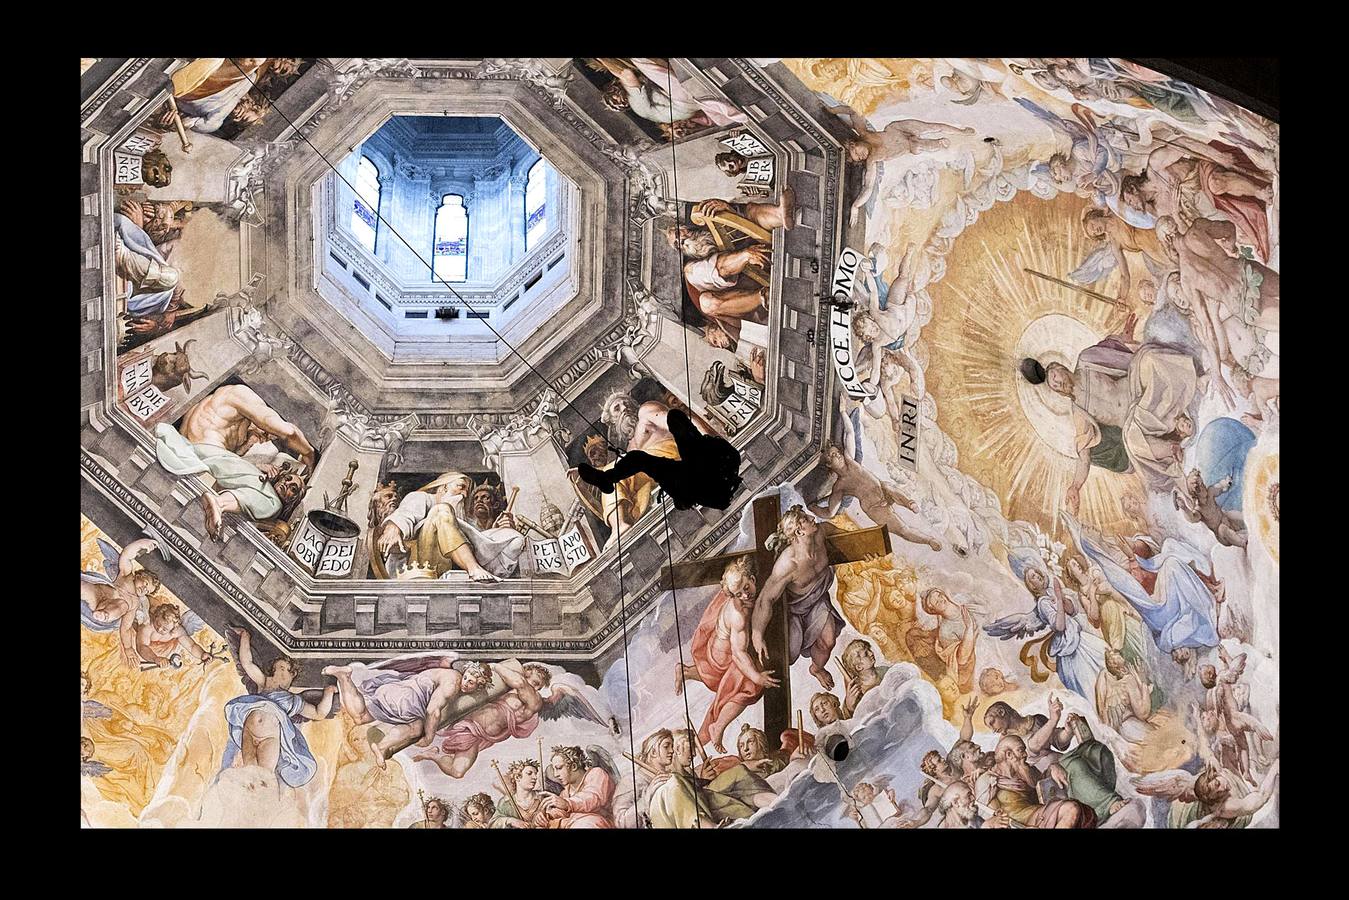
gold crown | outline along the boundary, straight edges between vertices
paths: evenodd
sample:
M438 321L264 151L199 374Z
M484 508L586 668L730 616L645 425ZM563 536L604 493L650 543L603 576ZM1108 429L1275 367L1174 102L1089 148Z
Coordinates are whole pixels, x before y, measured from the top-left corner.
M404 564L395 575L395 580L433 580L438 576L435 567L428 564Z

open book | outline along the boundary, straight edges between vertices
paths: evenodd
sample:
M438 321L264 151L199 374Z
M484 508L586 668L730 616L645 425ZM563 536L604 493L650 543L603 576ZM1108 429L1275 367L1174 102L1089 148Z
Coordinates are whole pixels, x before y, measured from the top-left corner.
M872 802L858 808L866 827L878 827L887 819L898 814L899 810L886 793L882 792L876 795Z
M559 537L542 540L530 540L536 572L540 574L557 573L569 575L579 566L593 558L594 555L578 525L573 525Z
M119 381L119 387L122 401L128 409L142 421L146 421L152 416L169 403L169 398L152 384L152 356L148 353L140 358L127 364L122 368Z

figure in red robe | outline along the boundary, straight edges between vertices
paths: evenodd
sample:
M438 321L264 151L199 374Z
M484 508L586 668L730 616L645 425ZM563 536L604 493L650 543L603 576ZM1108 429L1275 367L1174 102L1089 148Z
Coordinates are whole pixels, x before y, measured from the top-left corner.
M692 639L693 665L677 667L676 693L682 693L686 680L699 681L716 694L699 730L699 740L704 743L711 742L718 753L727 753L722 740L725 730L748 706L759 698L765 688L779 686L771 670L760 671L749 652L749 620L757 592L751 558L741 557L728 564L723 574L720 589L703 614Z

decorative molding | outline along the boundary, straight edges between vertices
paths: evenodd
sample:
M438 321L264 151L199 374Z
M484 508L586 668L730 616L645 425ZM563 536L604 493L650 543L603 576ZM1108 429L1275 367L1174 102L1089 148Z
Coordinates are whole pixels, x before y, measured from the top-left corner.
M133 58L119 70L100 92L81 106L81 127L87 127L110 99L146 68L153 58Z
M548 97L552 103L559 105L566 99L566 89L576 76L571 70L561 74L551 73L541 67L537 59L527 58L489 58L482 61L482 72L486 77L513 78L528 82Z

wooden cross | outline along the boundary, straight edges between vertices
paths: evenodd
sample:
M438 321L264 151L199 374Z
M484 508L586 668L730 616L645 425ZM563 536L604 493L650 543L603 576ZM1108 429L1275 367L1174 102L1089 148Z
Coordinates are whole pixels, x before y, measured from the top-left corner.
M669 566L662 567L661 582L673 590L718 584L729 562L746 556L754 556L757 588L762 588L771 572L776 556L764 546L767 540L778 528L781 512L778 496L755 498L753 505L754 549L719 555ZM772 741L791 728L790 661L786 659L788 643L788 622L785 597L775 604L765 636L769 657L768 667L780 681L780 686L764 690L764 730ZM849 532L835 531L826 534L828 564L834 566L890 554L891 548L890 535L883 525Z

